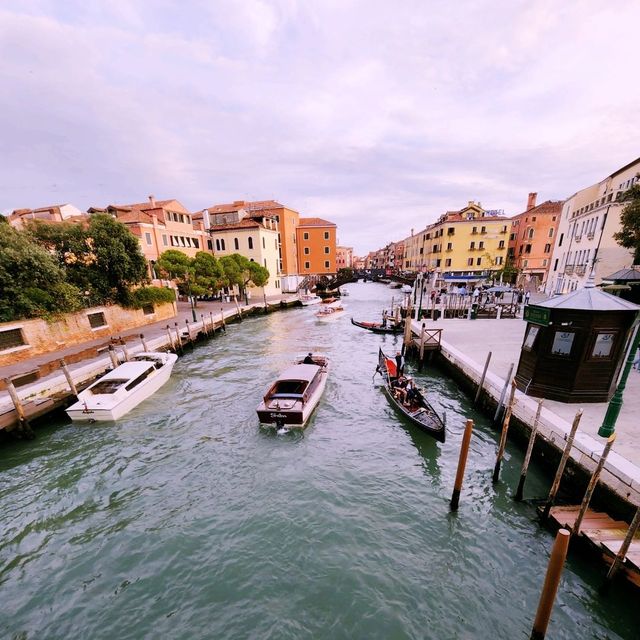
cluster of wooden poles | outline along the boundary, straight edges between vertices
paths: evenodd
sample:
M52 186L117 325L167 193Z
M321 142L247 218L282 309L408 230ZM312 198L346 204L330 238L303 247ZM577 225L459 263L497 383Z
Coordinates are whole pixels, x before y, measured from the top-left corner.
M558 530L552 550L531 636L531 640L541 640L545 636L559 582L571 539L577 537L601 473L616 437L614 432L608 439L595 469L591 476L575 521L571 529L562 528ZM556 498L583 411L579 409L574 419L548 496L544 508L541 513L541 521L546 522ZM470 418L466 423L461 445L458 464L450 506L452 512L458 509L464 474L474 423ZM503 416L501 434L492 479L494 484L499 481L501 463L506 446L508 430L515 401L516 383L512 381L510 394ZM628 530L625 538L606 576L604 588L610 583L622 564L633 539L640 526L640 508L638 508ZM518 485L514 497L517 501L522 500L525 481L538 429L543 403L540 398L530 435ZM495 419L499 416L510 374L497 409ZM474 401L478 401L486 369L486 366Z

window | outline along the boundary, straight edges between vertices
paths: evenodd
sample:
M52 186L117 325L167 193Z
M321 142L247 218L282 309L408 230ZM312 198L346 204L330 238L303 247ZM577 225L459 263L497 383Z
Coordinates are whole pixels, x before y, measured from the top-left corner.
M223 239L220 240L221 250L224 251L225 249L225 240Z
M554 233L554 229L553 227L549 229L548 237L551 238L553 237Z
M325 254L329 254L330 252L330 247L326 246L324 248L324 252Z
M471 250L475 250L475 242L472 241L470 244L470 245L469 249Z
M503 257L501 256L497 257L496 256L495 263L497 265L502 265L503 263Z
M545 244L544 251L545 253L549 253L551 250L551 244Z
M450 258L445 260L445 265L446 267L450 267L451 265L452 260Z
M252 237L248 237L248 247L250 250L253 249L253 241Z
M309 233L307 232L303 232L303 238L304 240L308 240L309 238Z
M309 255L310 253L310 248L308 247L304 247L304 253L305 255Z
M330 234L328 231L325 231L324 234L324 238L325 240L329 240Z
M192 240L193 245L195 248L199 248L199 243L198 239L194 238Z
M595 339L591 355L592 358L610 358L615 339L615 333L602 333L598 333Z
M555 333L551 351L552 355L565 356L569 356L571 352L573 342L576 333L572 332L556 331Z
M212 251L213 251L213 244L211 239L207 240L207 245L209 250Z
M498 247L499 249L503 249L505 245L504 246L504 241L502 240L500 241L499 242Z
M556 271L557 271L557 270L559 259L556 259L554 263L554 267L553 270Z
M562 233L560 236L558 243L559 248L561 245L562 247L563 238L564 234Z
M263 249L266 249L266 241L264 237L262 237L262 241Z
M484 242L482 241L480 242L479 243L478 247L480 250L484 249Z
M103 312L97 312L95 313L87 314L88 321L92 329L100 328L107 325L105 317Z
M451 251L452 249L452 243L447 243L447 251Z
M523 268L527 268L528 266L528 260L525 259L523 262Z
M152 243L151 233L147 232L145 232L145 236L146 242L148 245L151 245Z
M164 246L168 246L168 240L166 235L164 233L162 236L163 244Z
M534 229L532 228L528 230L528 239L533 239L534 235Z
M309 263L308 261L304 263L305 265L305 269L310 269L310 261Z
M234 248L236 251L239 250L239 240L238 238L234 238Z
M476 265L479 266L481 265L481 260L483 259L479 257L476 261Z
M516 235L515 233L511 233L509 238L511 242L512 241L516 239Z
M487 233L486 228L487 227L483 226L481 228L481 234L485 234Z
M531 253L531 244L527 244L525 247L525 253L527 254Z
M330 267L330 263L329 261L325 261L324 265L326 266L324 267L328 269Z
M528 331L523 344L523 350L531 351L539 332L540 327L533 325L529 325Z
M472 229L472 234L477 234L477 227L474 226Z
M25 345L26 344L24 338L22 331L19 327L15 329L12 329L0 331L0 351L3 351Z
M467 262L468 266L473 266L473 258L468 258Z
M267 268L267 261L265 257L264 260L264 267Z
M451 236L455 234L455 228L451 227L449 227L447 231L447 233L450 237Z
M436 262L436 266L437 268L441 266L441 259L437 259Z
M148 304L143 305L142 310L144 315L153 315L155 312L154 306L152 303Z
M218 239L215 240L216 246L216 250L220 251L220 240Z

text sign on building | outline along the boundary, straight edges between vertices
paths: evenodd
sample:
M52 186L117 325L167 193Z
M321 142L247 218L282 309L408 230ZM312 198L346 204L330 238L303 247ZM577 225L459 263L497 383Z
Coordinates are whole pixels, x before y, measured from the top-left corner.
M526 305L524 311L524 320L534 324L537 324L543 326L548 326L550 318L550 309L531 305Z

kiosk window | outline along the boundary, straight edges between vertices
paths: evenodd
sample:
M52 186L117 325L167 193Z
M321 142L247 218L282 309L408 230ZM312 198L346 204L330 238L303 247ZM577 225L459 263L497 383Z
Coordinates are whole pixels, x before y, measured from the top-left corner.
M539 326L530 325L528 332L523 345L523 349L530 351L533 347L536 338L539 332Z
M594 358L608 358L611 354L614 342L615 334L613 333L599 333L596 338L591 356Z
M575 335L575 332L570 332L556 331L553 342L551 352L553 355L566 356L570 355L571 350Z

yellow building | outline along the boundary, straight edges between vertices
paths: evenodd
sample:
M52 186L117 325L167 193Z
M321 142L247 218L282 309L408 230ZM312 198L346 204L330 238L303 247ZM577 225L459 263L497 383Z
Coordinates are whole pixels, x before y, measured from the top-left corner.
M491 277L493 272L500 270L504 266L508 245L508 218L501 212L484 210L479 203L470 202L461 211L451 211L442 215L437 222L410 236L404 240L404 268L409 271L418 272L423 271L438 272L443 280L451 282L472 282Z

